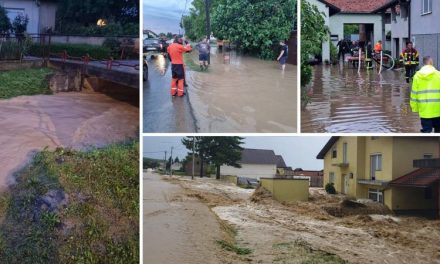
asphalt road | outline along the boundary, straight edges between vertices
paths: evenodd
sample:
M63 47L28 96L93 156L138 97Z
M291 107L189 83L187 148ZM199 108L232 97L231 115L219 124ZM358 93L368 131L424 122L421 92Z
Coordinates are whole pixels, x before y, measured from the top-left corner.
M196 132L196 124L189 101L188 96L180 97L173 97L170 95L171 73L171 69L169 61L160 55L158 58L148 61L149 69L149 74L148 81L144 82L143 99L143 132L148 133L160 132L164 133L179 132L183 133L188 132Z

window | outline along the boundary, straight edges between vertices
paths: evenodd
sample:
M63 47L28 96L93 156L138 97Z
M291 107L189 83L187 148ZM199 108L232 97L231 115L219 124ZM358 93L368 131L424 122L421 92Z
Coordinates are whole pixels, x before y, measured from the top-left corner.
M428 14L432 13L432 0L422 0L422 15Z
M383 192L377 189L368 189L368 198L376 202L383 203Z
M376 140L380 138L377 136L371 136L371 140Z
M346 164L348 163L347 156L347 150L348 146L347 143L343 143L343 163Z
M337 151L336 147L332 149L332 158L337 158Z
M335 173L334 172L330 172L329 175L329 182L331 183L335 183Z
M425 189L424 192L425 199L429 200L433 198L432 189L432 187L429 187Z
M7 16L9 19L11 23L12 23L17 16L21 14L22 15L26 14L25 13L24 9L16 8L6 8Z
M382 169L382 154L374 154L370 156L370 176L371 180L375 180L376 178L376 171L381 171Z
M432 159L433 155L434 154L424 154L423 157L423 159Z

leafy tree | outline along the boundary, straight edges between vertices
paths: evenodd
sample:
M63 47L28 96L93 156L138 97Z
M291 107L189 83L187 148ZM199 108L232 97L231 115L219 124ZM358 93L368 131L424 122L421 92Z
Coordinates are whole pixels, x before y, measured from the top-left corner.
M241 50L246 53L253 54L265 59L275 59L278 54L278 44L280 40L288 39L295 26L296 14L296 0L223 0L213 9L212 18L212 28L214 35L220 38L227 39L238 44Z
M12 24L12 29L14 33L18 36L22 36L24 32L26 32L29 19L27 15L20 14L16 16Z
M325 19L324 21L325 14L319 11L318 8L307 1L301 1L301 74L302 98L307 99L306 91L305 86L311 81L312 75L312 67L309 63L309 59L313 56L321 51L322 46L322 42L328 39L329 30L325 25Z
M204 169L204 165L207 161L209 145L211 137L206 137L199 136L195 137L190 137L184 138L182 139L182 143L188 150L192 152L193 151L193 147L194 145L194 150L200 160L200 177L203 177Z
M206 36L206 9L205 0L195 0L192 2L192 6L189 11L189 15L187 15L182 18L182 22L181 27L185 29L185 34L192 40L198 40ZM210 4L209 8L211 14L220 3L226 0L210 0L209 3Z
M0 6L0 34L8 34L11 29L11 24L9 18L7 17L7 13L4 7Z
M178 157L176 156L175 160L174 158L174 163L179 163L180 161Z
M220 169L221 165L227 165L239 168L242 166L238 162L241 158L241 153L243 148L241 146L243 138L235 136L232 137L212 137L208 153L209 153L209 159L211 163L215 165L216 169L216 179L220 179Z

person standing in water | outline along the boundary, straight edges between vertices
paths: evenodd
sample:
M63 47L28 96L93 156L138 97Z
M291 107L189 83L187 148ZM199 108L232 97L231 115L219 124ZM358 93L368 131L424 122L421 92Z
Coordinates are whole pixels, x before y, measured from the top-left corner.
M210 51L210 46L207 40L207 38L205 38L195 46L198 49L199 53L199 62L201 71L209 69L208 68L208 58Z
M280 54L277 59L281 65L281 69L284 71L285 70L285 66L288 56L288 47L285 42L286 41L280 41L281 50Z
M184 46L183 43L184 41L182 37L176 37L173 44L170 45L167 50L171 61L172 76L171 89L171 95L174 96L178 95L180 97L184 95L184 84L185 74L183 58L183 53L191 51L193 47L186 42Z

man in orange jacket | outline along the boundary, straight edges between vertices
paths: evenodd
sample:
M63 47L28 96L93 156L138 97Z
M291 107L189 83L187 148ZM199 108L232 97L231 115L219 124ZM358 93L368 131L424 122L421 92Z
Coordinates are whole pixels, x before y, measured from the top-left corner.
M171 61L172 79L171 86L171 95L176 97L176 93L180 97L184 95L184 81L185 77L183 57L183 53L192 51L192 47L185 40L186 44L183 46L183 38L179 37L176 37L173 43L169 46L167 50Z

